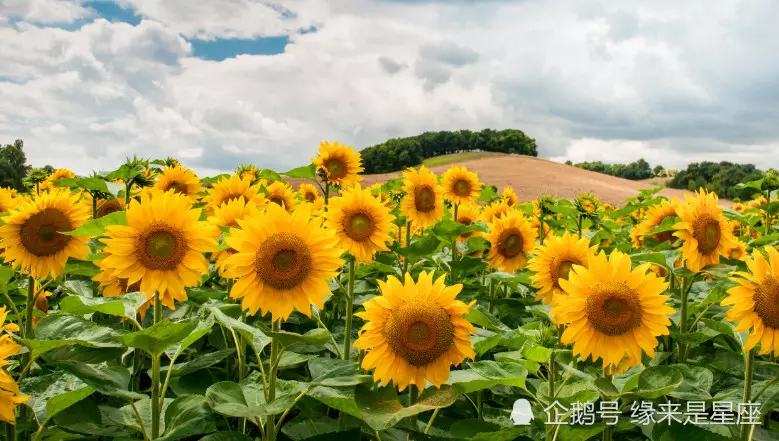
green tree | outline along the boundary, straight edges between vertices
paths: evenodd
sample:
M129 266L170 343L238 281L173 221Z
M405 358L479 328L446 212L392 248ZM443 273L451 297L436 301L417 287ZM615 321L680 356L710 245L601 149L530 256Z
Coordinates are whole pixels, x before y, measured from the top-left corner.
M0 187L8 187L16 189L18 191L24 191L25 187L23 183L23 179L30 168L26 163L26 156L23 149L23 140L17 140L13 143L0 148Z

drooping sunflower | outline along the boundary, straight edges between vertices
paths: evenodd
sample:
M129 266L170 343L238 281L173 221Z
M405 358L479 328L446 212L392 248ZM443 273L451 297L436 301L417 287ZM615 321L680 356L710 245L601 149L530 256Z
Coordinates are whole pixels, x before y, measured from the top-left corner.
M513 211L513 208L508 205L504 200L500 202L494 202L491 204L485 206L482 211L481 220L486 223L489 224L500 218L504 217L508 212Z
M429 170L424 165L418 171L412 168L407 169L403 173L403 189L407 194L403 199L401 203L401 209L405 216L414 224L419 227L424 228L433 225L443 217L444 210L443 199L443 192L438 183L436 175Z
M677 209L680 203L678 199L674 198L673 200L665 200L660 204L649 209L643 221L634 227L631 233L634 248L642 248L644 243L644 239L648 234L655 241L659 243L668 242L673 243L677 240L672 231L663 232L652 235L649 234L652 230L661 225L666 218L675 218L677 215Z
M456 166L448 169L442 176L442 183L444 198L449 201L456 204L462 204L475 201L479 196L481 192L481 184L476 173L468 171L465 167L460 166Z
M761 346L759 354L767 354L771 352L775 355L779 355L779 251L774 247L766 247L768 259L758 250L753 250L751 257L745 259L749 272L735 272L731 280L739 285L728 290L728 297L721 302L722 306L733 305L726 313L726 318L732 322L739 322L733 332L751 331L744 347L745 352L751 350L760 342Z
M202 210L190 208L190 200L182 194L157 189L131 202L126 210L127 226L113 225L107 227L104 252L108 255L102 261L103 267L112 269L116 278L127 279L127 284L132 285L141 280L140 291L153 295L159 295L163 305L175 310L175 300L183 301L187 298L185 287L197 286L201 280L201 275L208 272L208 262L203 254L217 248L216 237L218 233L215 228L206 222L198 220Z
M299 194L304 201L314 203L318 197L320 199L320 193L316 186L309 184L305 183L300 185L298 191Z
M580 213L585 216L592 216L596 214L600 208L600 202L598 198L591 193L585 192L585 193L578 194L574 200L574 205L577 210Z
M268 193L267 200L269 203L273 203L283 207L290 212L294 210L297 204L294 190L289 185L282 182L274 182L266 187Z
M335 140L331 145L327 140L320 143L318 151L318 155L311 160L319 172L323 173L328 183L332 185L339 185L343 187L347 187L362 180L362 176L358 174L363 171L361 156L351 147L346 145L340 144Z
M59 233L72 231L85 223L90 218L90 213L86 206L78 202L79 196L62 189L56 189L40 195L19 205L16 209L3 219L5 225L0 226L0 238L5 249L3 254L5 262L13 262L14 267L30 273L33 277L42 279L48 276L54 278L62 274L68 258L85 259L89 253L88 238L71 236Z
M560 280L559 284L568 295L553 299L552 316L557 323L569 325L560 337L563 344L573 343L573 353L585 360L590 357L595 361L602 358L604 368L620 368L626 357L636 363L640 360L642 349L652 358L658 344L657 336L669 334L670 316L675 310L666 304L668 296L663 295L669 284L650 271L650 264L643 264L631 270L631 258L626 254L615 250L608 256L603 252L589 258L589 267L574 265L567 280Z
M195 198L198 193L202 191L203 188L200 181L193 171L179 165L175 165L170 167L165 167L162 172L158 176L153 188L165 191L173 190L178 193L191 198Z
M96 217L100 218L112 213L124 210L125 204L124 199L120 198L113 198L111 199L105 200L100 203L97 208Z
M596 253L597 246L590 247L588 238L571 234L567 231L561 236L551 236L546 238L544 244L538 246L535 250L535 255L528 263L528 268L535 273L530 277L534 287L538 289L535 301L541 300L544 304L549 304L555 296L566 295L560 286L560 280L567 280L574 265L580 265L587 268L590 257Z
M512 187L505 187L502 193L502 200L510 207L515 207L518 203L518 197Z
M389 209L372 196L369 189L362 189L359 183L343 191L341 196L330 200L328 210L325 215L327 228L336 232L340 248L344 248L361 261L365 263L371 263L376 252L388 251L387 243L392 240L390 234L394 217L390 214Z
M458 207L457 217L456 221L464 225L468 226L480 220L481 213L478 205L472 204L463 204ZM458 237L457 242L463 242L473 236L481 234L481 232L466 232Z
M241 164L236 168L235 172L241 179L248 178L252 182L257 181L260 172L256 166L249 164Z
M344 252L338 246L334 231L322 228L317 221L312 221L309 204L301 204L292 214L275 204L269 204L265 211L253 214L238 222L241 228L232 230L225 242L237 252L226 261L225 276L236 279L230 294L231 298L242 299L242 307L254 314L259 310L263 316L270 311L273 321L288 318L294 308L309 317L311 303L322 309L327 296L331 293L326 280L335 276L344 262L339 256Z
M239 228L238 221L258 211L257 205L253 202L245 202L243 198L231 200L214 209L214 215L208 218L208 222L218 227L227 228ZM233 249L229 248L218 252L211 257L216 261L216 267L220 276L224 275L226 261L231 256L237 252Z
M253 186L250 177L242 178L236 174L222 178L210 189L209 194L206 199L211 212L226 202L241 199L247 202L254 202L259 208L266 203L265 196L259 192L259 186Z
M525 266L530 252L534 248L537 237L537 233L521 212L513 210L501 218L497 219L489 225L489 231L485 237L492 244L487 258L491 267L501 271L512 273Z
M475 355L469 336L475 333L475 328L463 318L471 306L455 299L463 285L445 286L443 275L434 281L434 272L422 272L417 282L406 272L404 283L391 275L386 282L378 281L381 295L364 303L365 311L354 314L366 321L354 346L367 351L362 363L364 369L373 369L374 379L386 385L392 382L402 391L412 384L423 390L428 382L437 388L448 381L451 365L457 366L466 359L474 359Z
M696 272L708 265L718 263L721 256L726 255L727 250L737 245L737 239L732 235L732 230L722 212L722 207L718 205L718 196L714 193L707 193L702 188L696 196L686 195L687 203L677 206L677 214L682 220L673 227L678 230L673 234L684 241L681 248L686 265L689 270Z
M5 372L4 368L8 363L7 358L16 354L21 350L21 346L14 342L10 335L4 334L0 336L0 420L11 424L15 424L15 407L29 400L29 396L19 396L20 392L18 386L12 377ZM15 332L19 331L18 325L12 323L4 324L7 317L7 311L5 306L0 307L0 333L4 330Z

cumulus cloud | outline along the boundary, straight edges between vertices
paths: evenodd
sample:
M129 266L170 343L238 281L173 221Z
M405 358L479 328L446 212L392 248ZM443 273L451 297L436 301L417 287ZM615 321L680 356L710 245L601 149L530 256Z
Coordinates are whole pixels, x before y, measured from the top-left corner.
M779 86L779 56L771 42L779 40L779 28L772 23L779 5L771 0L696 0L688 2L626 0L618 3L605 0L455 2L351 0L297 0L278 3L255 0L198 1L118 0L144 18L137 26L98 19L77 28L57 26L39 9L50 2L63 9L59 22L75 22L94 13L77 1L36 0L23 2L4 0L0 12L0 139L24 138L32 163L71 167L81 172L114 166L127 155L175 156L204 173L230 170L243 161L281 170L297 167L313 156L320 140L337 139L361 148L394 137L445 129L519 128L538 141L540 155L558 160L632 161L641 157L674 169L702 159L754 162L762 166L779 166ZM291 40L283 54L268 56L243 55L217 62L196 58L187 39L247 38L287 34ZM313 25L317 32L300 33Z

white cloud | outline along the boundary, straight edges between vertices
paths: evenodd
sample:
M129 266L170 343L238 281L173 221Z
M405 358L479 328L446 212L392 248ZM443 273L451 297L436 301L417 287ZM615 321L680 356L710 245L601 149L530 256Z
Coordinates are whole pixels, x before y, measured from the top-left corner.
M0 140L24 139L31 163L71 167L80 172L113 167L127 155L175 156L202 172L226 171L246 161L280 170L299 166L313 156L320 140L335 139L363 148L391 137L442 129L519 128L538 140L541 155L561 160L631 161L642 157L670 168L705 159L755 162L762 166L779 166L779 127L779 55L771 47L779 38L779 29L770 22L779 8L772 0L706 1L613 2L602 0L551 2L402 2L354 0L284 2L284 9L258 1L121 0L147 18L137 26L98 20L75 31L42 26L32 9L13 8L24 21L0 27ZM219 62L195 59L185 38L247 37L291 34L285 54L270 56L240 56ZM298 34L298 28L319 25L318 32ZM0 16L11 16L6 2Z
M0 22L4 19L7 23L8 18L12 17L35 23L71 23L79 19L87 18L92 15L92 11L82 6L78 0L3 0L0 4Z

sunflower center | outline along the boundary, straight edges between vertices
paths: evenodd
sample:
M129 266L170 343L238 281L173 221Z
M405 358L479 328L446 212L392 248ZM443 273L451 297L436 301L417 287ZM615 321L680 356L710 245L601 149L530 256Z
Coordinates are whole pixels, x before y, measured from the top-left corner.
M433 211L435 207L436 200L435 193L432 187L428 186L422 186L414 189L415 197L415 207L417 211L425 213Z
M364 213L356 213L347 217L343 227L346 235L353 240L360 242L368 240L376 229L375 225L371 217Z
M312 202L312 203L316 201L316 196L315 194L311 192L308 192L304 194L304 199L308 202Z
M734 248L730 250L729 255L730 259L740 259L742 256L742 252L740 248Z
M260 246L255 257L255 270L257 274L264 283L278 290L290 290L300 285L307 277L312 267L312 260L311 251L302 239L292 233L278 232L267 238Z
M120 203L116 199L112 199L103 203L98 209L96 214L98 218L102 217L115 212L122 211L122 207Z
M715 218L708 214L704 214L697 218L693 225L693 236L698 242L698 249L703 254L710 254L716 250L720 242L721 234L719 222Z
M588 320L597 331L610 336L617 336L622 335L641 325L642 315L641 305L638 295L624 283L612 282L602 282L594 286L592 293L587 299L585 307Z
M396 309L388 319L385 326L384 333L390 346L394 352L413 366L425 366L436 360L447 352L454 343L454 326L448 313L442 307L414 302L409 302Z
M47 208L33 215L22 224L20 228L20 234L21 242L25 249L30 253L37 256L48 256L53 255L64 249L70 241L70 237L58 232L71 231L73 227L68 217L60 211L54 208Z
M187 194L187 190L188 188L186 184L181 182L176 181L172 181L165 187L165 191L174 190L175 193L178 193L186 195Z
M151 225L149 229L139 236L138 252L138 258L140 263L147 268L153 270L174 270L182 261L186 252L186 244L181 232L165 223L158 222Z
M771 277L766 279L759 285L755 291L754 299L755 303L755 311L759 317L763 320L764 324L769 327L775 329L779 329L779 281Z
M581 265L580 261L574 259L572 260L564 260L559 262L556 267L556 270L551 271L552 278L553 282L556 287L560 287L559 280L567 280L574 265Z
M503 257L512 258L522 253L524 244L524 240L519 231L515 227L502 232L498 240L498 251Z
M347 172L347 169L343 161L339 159L331 159L326 161L324 165L328 172L329 177L335 179L340 179L346 176Z
M465 180L458 180L454 186L453 191L457 196L464 197L469 196L471 191L471 186L469 182Z
M284 198L283 198L279 196L272 196L268 199L273 203L275 203L278 205L286 208L286 204Z

